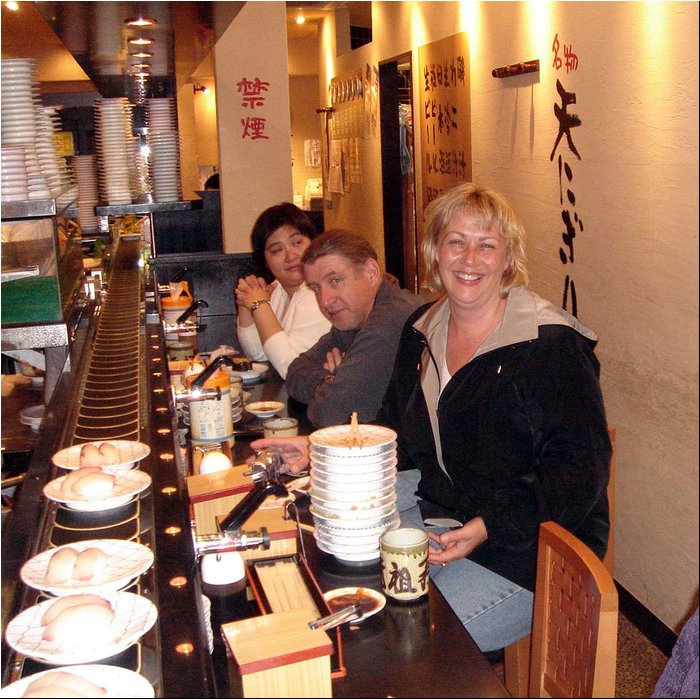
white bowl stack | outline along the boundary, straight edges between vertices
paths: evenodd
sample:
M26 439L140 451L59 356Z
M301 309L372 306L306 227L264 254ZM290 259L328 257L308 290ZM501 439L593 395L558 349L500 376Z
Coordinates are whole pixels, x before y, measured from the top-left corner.
M0 97L1 111L1 137L3 149L8 146L22 146L24 150L24 168L26 175L26 195L22 190L22 177L3 173L3 200L34 200L51 198L52 194L49 184L41 169L37 149L38 134L37 129L41 106L39 84L36 79L37 63L35 59L18 58L16 59L2 59L1 66L2 93ZM13 199L6 199L5 192L6 184L8 195ZM12 162L16 169L17 155ZM16 187L11 186L15 180L19 183ZM13 152L18 153L16 147Z
M379 538L385 531L399 527L399 514L396 508L396 433L388 428L366 424L356 426L357 431L350 425L331 426L310 434L310 510L314 520L316 540L320 549L349 564L363 564L379 559Z
M182 197L180 171L180 152L179 133L177 129L176 110L174 98L153 98L146 101L146 114L148 130L148 140L150 148L150 160L149 169L151 190L155 202L168 202L179 201Z
M95 208L98 204L99 198L97 179L97 163L96 154L72 155L72 165L78 188L77 204L78 208L78 216L81 228L84 232L97 230L99 226L99 218L95 213Z
M20 144L3 144L1 154L1 198L3 202L16 201L26 201L29 197L27 169L25 163L25 146Z
M152 194L155 202L170 202L179 201L182 197L180 179L180 157L179 134L177 130L161 131L153 131L149 130L150 160L149 170Z
M130 104L126 98L102 98L95 101L95 132L101 199L109 205L128 204L132 202L132 186L134 179L131 170L133 166L133 150L130 143L133 119Z
M146 112L147 124L149 131L177 130L176 109L174 98L151 98L146 100Z
M57 198L70 186L70 179L65 159L57 154L54 138L62 129L59 115L56 106L39 107L36 111L37 137L37 151L40 168L47 180L52 197Z

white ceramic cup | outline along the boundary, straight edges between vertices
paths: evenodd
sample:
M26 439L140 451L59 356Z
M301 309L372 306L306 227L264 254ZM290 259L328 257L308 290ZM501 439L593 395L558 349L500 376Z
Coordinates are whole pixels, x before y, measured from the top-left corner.
M201 574L203 582L212 585L224 585L233 583L245 578L245 563L239 551L227 551L227 552L206 554L201 558Z
M298 435L298 419L290 417L273 417L263 421L263 432L265 438L274 437L281 437L294 436Z
M428 547L429 541L426 532L417 528L400 528L385 532L380 538L380 561L382 588L385 595L399 602L409 602L419 599L428 593L429 579Z

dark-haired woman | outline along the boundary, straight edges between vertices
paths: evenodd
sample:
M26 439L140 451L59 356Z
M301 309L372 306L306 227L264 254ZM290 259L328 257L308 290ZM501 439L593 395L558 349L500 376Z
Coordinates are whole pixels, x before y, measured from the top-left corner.
M237 334L242 351L253 361L269 361L282 378L286 378L287 367L298 355L308 349L330 329L330 323L322 314L314 293L304 283L301 256L317 233L312 220L300 209L289 202L270 207L261 213L255 223L251 235L251 244L259 275L249 275L240 279L234 293L238 309Z

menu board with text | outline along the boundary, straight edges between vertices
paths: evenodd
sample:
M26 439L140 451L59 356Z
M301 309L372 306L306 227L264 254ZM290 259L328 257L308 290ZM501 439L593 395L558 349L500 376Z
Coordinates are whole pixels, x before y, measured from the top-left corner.
M422 194L424 207L443 192L459 183L471 180L470 94L468 41L466 33L460 33L418 48L420 87L416 102L419 114L422 161Z

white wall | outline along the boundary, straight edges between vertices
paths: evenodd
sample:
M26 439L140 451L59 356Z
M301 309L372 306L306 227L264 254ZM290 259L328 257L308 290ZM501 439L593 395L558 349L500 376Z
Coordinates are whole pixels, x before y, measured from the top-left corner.
M532 289L560 305L566 272L574 274L580 319L600 334L598 350L609 423L617 429L616 579L665 623L677 631L698 597L698 4L693 2L373 2L373 43L336 59L331 26L321 33L321 99L327 99L327 81L336 75L413 50L415 95L419 95L417 47L464 30L470 40L473 173L476 181L496 186L511 200L527 224ZM572 166L576 208L585 228L575 237L575 264L564 266L559 259L562 229L557 166L549 157L558 132L552 106L560 100L555 88L557 76L578 101L568 111L580 116L583 125L571 131L582 160L559 148ZM383 239L379 137L366 137L362 146L363 184L346 195L333 197L333 208L325 211L326 227L342 225L366 234L375 244ZM493 79L492 68L536 58L540 59L540 75ZM553 70L552 42L556 34L579 58L577 71Z

